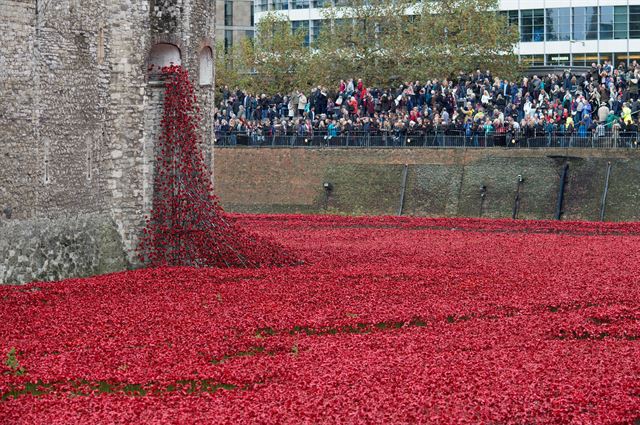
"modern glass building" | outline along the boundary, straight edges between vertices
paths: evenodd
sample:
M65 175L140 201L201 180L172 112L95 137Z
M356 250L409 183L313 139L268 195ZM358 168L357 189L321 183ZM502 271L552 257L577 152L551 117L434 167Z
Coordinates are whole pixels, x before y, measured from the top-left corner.
M252 0L216 0L216 12L215 19L216 39L223 42L223 46L225 50L245 37L252 38L254 33L254 14L255 8Z
M516 52L524 63L528 63L532 66L581 67L590 65L594 62L610 61L616 65L620 62L640 61L640 0L500 0L500 12L505 14L513 25L518 25L520 32L520 41L516 48ZM304 28L308 31L307 42L313 40L318 34L323 25L322 8L328 5L344 6L348 4L348 0L254 0L256 22L268 11L278 11L286 15L292 22L293 29Z

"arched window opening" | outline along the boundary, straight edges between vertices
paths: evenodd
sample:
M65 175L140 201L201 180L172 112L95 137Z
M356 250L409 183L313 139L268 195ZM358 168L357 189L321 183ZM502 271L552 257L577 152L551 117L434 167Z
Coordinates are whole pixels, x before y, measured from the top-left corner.
M148 67L150 79L159 79L161 75L161 71L162 67L173 65L181 65L181 53L178 47L172 44L164 43L159 43L152 47L149 56Z
M213 75L214 71L213 66L213 53L211 48L207 46L208 47L204 47L200 53L199 83L201 86L208 85L213 85Z

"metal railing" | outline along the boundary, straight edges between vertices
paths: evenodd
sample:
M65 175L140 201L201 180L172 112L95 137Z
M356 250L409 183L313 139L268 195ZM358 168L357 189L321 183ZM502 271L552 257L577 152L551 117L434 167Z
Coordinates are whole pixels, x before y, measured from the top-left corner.
M609 130L605 131L581 132L577 131L569 132L518 131L496 132L478 132L466 133L462 131L449 130L443 131L405 133L395 132L349 132L331 136L325 131L315 131L310 134L277 134L269 135L256 132L216 132L216 146L227 147L245 146L250 147L316 148L481 148L496 147L519 148L634 148L638 147L638 132Z

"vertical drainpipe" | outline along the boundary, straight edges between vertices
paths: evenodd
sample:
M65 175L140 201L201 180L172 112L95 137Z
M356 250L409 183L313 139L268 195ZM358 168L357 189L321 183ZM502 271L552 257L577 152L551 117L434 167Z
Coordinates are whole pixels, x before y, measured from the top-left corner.
M568 173L569 165L567 160L565 160L562 173L558 192L556 209L555 216L555 220L560 220L562 213L562 209L564 198L565 187Z
M517 219L519 211L520 205L520 197L521 199L520 193L522 185L524 181L524 180L521 174L517 176L516 187L516 191L512 213L512 219Z
M605 183L602 197L601 201L600 216L600 221L604 221L605 214L606 202L608 191L610 176L612 166L610 160L607 165L607 170L605 179Z
M408 171L408 164L405 164L403 169L401 183L400 202L399 200L398 216L401 216L403 211L404 202L405 196L406 186Z

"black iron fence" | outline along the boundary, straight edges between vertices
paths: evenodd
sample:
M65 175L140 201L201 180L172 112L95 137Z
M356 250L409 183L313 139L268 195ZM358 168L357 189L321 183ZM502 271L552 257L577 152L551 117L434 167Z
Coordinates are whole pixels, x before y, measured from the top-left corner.
M489 132L441 131L408 133L392 132L351 132L334 135L322 130L307 134L278 134L270 135L257 132L216 132L216 146L234 147L238 146L261 147L336 148L480 148L493 147L526 148L567 148L571 147L582 148L638 148L638 131L598 130L590 132L544 132L530 129L523 131Z

